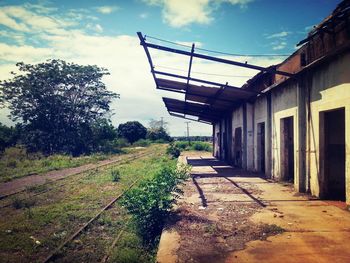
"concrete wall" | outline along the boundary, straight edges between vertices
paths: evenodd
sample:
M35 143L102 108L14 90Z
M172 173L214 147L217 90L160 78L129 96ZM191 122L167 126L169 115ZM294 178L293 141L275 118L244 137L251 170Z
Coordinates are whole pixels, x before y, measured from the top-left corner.
M254 141L254 152L253 156L254 162L254 166L253 170L258 172L262 171L259 162L260 162L260 158L258 150L259 150L258 139L259 138L258 133L258 124L264 123L265 125L265 134L264 138L265 142L265 173L268 177L270 174L270 169L271 169L269 160L271 156L268 156L269 149L268 136L268 130L269 128L267 122L268 118L267 97L265 96L261 96L255 101L254 106Z
M294 183L296 187L298 184L298 180L296 180L298 177L298 159L297 152L299 151L298 136L298 119L297 96L297 86L295 82L289 84L280 86L274 90L272 90L271 97L272 121L272 169L271 173L273 178L277 180L281 180L281 164L282 160L281 155L281 120L288 117L293 117L294 137L294 170L295 176Z
M233 158L232 163L235 164L235 163L234 159L237 158L235 150L235 141L239 139L241 140L242 144L242 151L244 151L243 148L244 148L243 133L243 106L240 106L232 111L232 144L231 149ZM237 128L241 128L242 132L241 138L236 138L235 133L235 132ZM242 166L244 167L243 164L242 162Z
M254 171L259 171L258 144L258 123L265 123L265 167L266 175L278 180L282 180L282 170L283 156L281 143L284 130L282 129L281 122L284 118L293 117L294 173L294 186L297 191L310 191L313 195L321 197L325 187L325 165L324 146L322 142L324 134L323 121L322 117L325 112L341 108L345 110L345 171L346 201L350 206L350 72L349 68L350 62L350 51L346 53L333 58L321 65L305 71L298 79L286 81L267 93L260 96L252 103L245 103L232 111L232 135L227 139L231 141L230 150L233 154L233 164L235 157L235 132L236 128L241 128L242 132L240 139L242 143L242 168ZM218 130L221 130L221 140L220 145L224 144L223 133L225 129L225 119L214 126L216 140ZM223 158L223 149L216 143L214 153L221 152L220 158Z
M350 204L350 73L349 69L350 61L350 54L349 51L346 55L340 56L330 63L319 68L312 73L312 83L310 89L310 116L308 128L308 147L310 189L312 194L316 196L322 196L322 191L324 180L324 159L321 138L323 132L322 123L322 114L327 111L341 108L345 108L345 157L346 199L347 204Z

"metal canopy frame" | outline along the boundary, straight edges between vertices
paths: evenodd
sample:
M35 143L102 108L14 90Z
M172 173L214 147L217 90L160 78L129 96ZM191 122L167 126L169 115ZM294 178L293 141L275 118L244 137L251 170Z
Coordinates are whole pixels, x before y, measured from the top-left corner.
M235 106L238 102L247 100L260 94L257 92L225 84L191 77L191 73L193 58L197 58L256 70L263 72L268 72L289 77L295 76L290 73L278 70L272 67L263 67L254 65L202 54L195 52L195 45L192 44L191 52L167 47L146 42L146 36L143 36L141 32L136 32L144 49L149 62L154 80L158 89L185 94L185 101L163 98L166 107L170 115L204 123L211 124L219 120L224 113ZM156 70L148 48L189 56L189 63L187 76L170 73ZM180 82L166 79L158 78L157 75L175 78L176 79L184 80L186 82ZM196 82L202 84L210 85L211 86L199 86L190 83L190 81ZM170 104L174 103L182 106L181 110ZM198 120L187 117L186 115L197 116ZM204 93L205 90L215 92L214 94ZM188 100L203 103L205 104L198 104L192 102L188 102ZM201 87L203 88L203 93L198 92ZM233 95L238 95L234 99ZM196 88L197 92L193 92ZM220 108L224 108L223 112ZM202 107L197 106L202 105Z

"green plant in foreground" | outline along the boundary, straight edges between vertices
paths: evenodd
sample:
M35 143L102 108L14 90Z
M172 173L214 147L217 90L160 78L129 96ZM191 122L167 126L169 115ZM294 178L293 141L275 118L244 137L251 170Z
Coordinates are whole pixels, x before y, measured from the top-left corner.
M117 182L119 181L121 177L120 172L119 170L112 170L111 173L112 180L113 182Z
M180 188L181 183L188 178L189 171L189 167L184 165L178 166L178 168L175 163L170 165L165 164L152 178L143 181L138 187L131 190L126 194L122 201L123 206L129 211L136 225L138 233L142 237L145 244L153 245L156 238L160 235L166 219L171 209L182 192Z
M178 158L180 156L181 152L180 148L175 145L176 144L171 143L167 148L166 152L172 156L172 158Z

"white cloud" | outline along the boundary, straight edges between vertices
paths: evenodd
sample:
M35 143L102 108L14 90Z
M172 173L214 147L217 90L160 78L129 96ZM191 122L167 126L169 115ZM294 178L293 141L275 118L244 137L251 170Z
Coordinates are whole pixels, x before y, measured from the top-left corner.
M101 13L102 14L110 14L120 9L119 8L118 6L99 6L101 7L96 7L97 12Z
M21 61L25 61L30 63L39 61L43 58L50 57L48 56L52 55L52 50L49 48L39 48L31 46L25 45L18 46L14 45L9 45L4 43L0 43L0 56L2 61L17 62Z
M0 75L2 79L10 78L9 71L16 71L15 62L22 61L29 63L38 63L51 58L58 58L81 64L94 64L108 69L112 74L103 78L109 90L120 93L121 99L114 102L112 106L116 113L112 118L114 125L131 120L139 120L146 126L150 119L159 119L163 116L168 123L172 135L183 135L186 127L183 119L170 117L161 99L162 96L184 99L182 95L156 90L147 59L143 49L139 44L139 39L135 36L124 35L114 36L107 36L102 33L98 35L91 35L86 31L73 29L67 24L62 25L59 20L55 19L56 30L61 29L65 34L49 29L53 33L47 34L38 30L32 33L32 37L40 42L44 42L46 47L42 47L19 43L10 45L0 42ZM193 63L193 77L205 79L222 83L229 82L230 85L241 86L251 76L255 75L258 71L195 59ZM188 57L178 55L166 52L151 50L155 65L172 67L182 71L173 71L178 74L187 75L188 63ZM225 56L224 58L265 66L279 63L281 59L269 58L235 57ZM211 135L211 126L192 122L190 126L190 133L194 135ZM5 112L0 111L0 121L4 121ZM180 42L189 46L192 43ZM203 43L195 43L199 47ZM41 15L34 12L37 17ZM62 21L66 21L64 16ZM239 76L249 76L244 78ZM172 72L168 69L164 70Z
M147 13L142 13L138 16L142 19L147 19L149 16L149 14Z
M287 46L287 42L283 41L279 42L277 42L273 44L272 49L275 50L281 50L285 48Z
M272 34L267 36L266 38L269 39L277 39L286 37L292 33L287 31L283 31L281 32Z
M162 10L162 15L164 22L174 27L183 27L193 23L202 24L208 24L214 19L212 15L213 11L219 6L224 3L227 3L233 5L239 5L242 9L242 7L246 7L248 3L252 2L254 0L190 0L192 1L184 0L142 0L149 5L161 6Z
M89 29L90 29L98 33L102 33L103 31L103 27L99 24L94 24L88 23L86 27Z

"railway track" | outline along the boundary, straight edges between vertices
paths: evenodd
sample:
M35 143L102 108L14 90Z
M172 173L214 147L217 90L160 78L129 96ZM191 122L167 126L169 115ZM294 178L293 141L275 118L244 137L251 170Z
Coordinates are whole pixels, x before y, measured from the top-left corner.
M118 164L120 165L128 162L134 160L136 160L151 154L151 153L147 151L145 152L140 153L133 155L132 155L124 159L118 159L112 162L93 167L87 170L65 176L66 177L59 178L54 181L47 182L47 183L35 185L38 186L45 186L50 184L53 182L62 181L74 175L78 175L92 170L114 165ZM30 192L31 191L26 188L25 188L7 195L0 196L0 200L3 201L3 200L16 195L19 194L26 192ZM50 191L53 188L46 188L43 190L30 195L30 197L33 197L41 195ZM8 207L12 205L11 201L3 205L0 205L0 208L4 208ZM18 200L21 201L28 199L26 198L22 198ZM66 184L64 183L59 186L63 186Z
M55 262L56 259L61 262L69 262L64 259L69 252L75 251L75 246L67 246L71 243L84 233L89 228L91 232L91 227L96 220L100 218L102 214L108 211L109 215L115 213L116 220L120 215L117 211L113 211L112 207L117 201L123 197L125 193L133 187L136 183L143 178L138 178L131 183L125 190L111 201L105 206L93 217L65 240L52 252L44 259L43 263L51 262ZM108 259L110 251L115 245L122 234L125 227L122 227L117 235L117 238L113 242L109 249L109 253L105 254L100 261L105 263ZM93 230L94 234L97 231L102 231L98 229ZM64 254L59 253L65 249ZM97 238L95 234L92 238ZM74 256L77 257L77 255Z
M120 211L120 207L115 206L115 203L119 200L134 186L144 178L141 176L128 185L119 195L114 198L88 221L80 227L60 244L57 248L50 252L42 262L44 263L53 262L107 262L111 254L113 249L123 234L128 223L130 219L125 220L126 214ZM117 226L111 226L109 230L113 229L113 233L109 234L115 239L109 238L110 244L107 249L102 249L105 252L101 254L101 249L97 249L95 245L97 239L102 238L107 230L100 225L98 221L103 216L108 218L112 218L113 222L117 222ZM81 239L93 241L84 243L73 241L79 241ZM94 251L95 253L89 255L84 251ZM141 156L151 155L151 152L143 155ZM88 250L85 246L89 246ZM96 251L100 251L98 255Z

